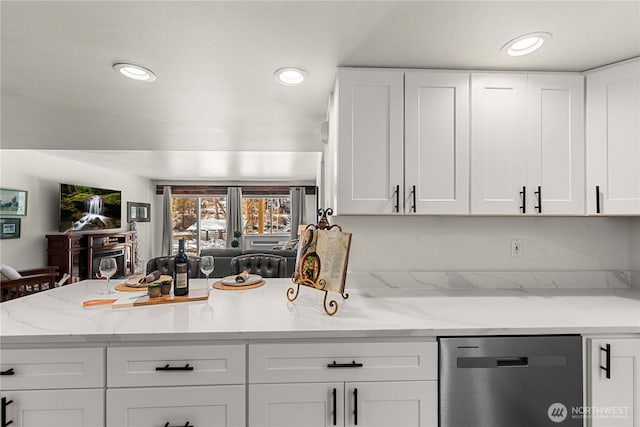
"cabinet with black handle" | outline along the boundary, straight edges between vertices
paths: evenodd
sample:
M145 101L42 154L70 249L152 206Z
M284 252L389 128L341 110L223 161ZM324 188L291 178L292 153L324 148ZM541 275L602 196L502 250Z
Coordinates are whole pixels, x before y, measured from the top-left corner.
M31 427L55 425L62 425L70 427L92 427L104 425L104 348L49 348L9 349L3 348L0 352L0 427Z
M636 59L600 68L588 72L586 78L586 195L587 215L640 215L640 169L637 164L640 157L640 59Z
M394 342L328 343L282 344L257 344L249 346L249 427L305 425L310 427L388 425L437 426L437 348L434 342Z
M584 76L574 73L471 73L471 176L471 215L584 215L585 184L584 179Z
M245 426L245 408L246 348L244 344L228 345L161 345L139 346L110 346L107 351L107 375L106 418L108 427L133 427L143 425L171 427Z
M587 408L591 408L591 413L585 416L588 427L634 427L640 425L640 414L638 406L640 398L640 336L595 336L586 338L587 344Z

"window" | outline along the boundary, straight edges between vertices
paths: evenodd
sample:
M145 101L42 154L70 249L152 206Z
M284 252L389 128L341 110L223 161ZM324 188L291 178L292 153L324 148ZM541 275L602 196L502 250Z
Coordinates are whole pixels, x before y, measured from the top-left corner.
M226 220L230 210L235 208L227 206L228 187L224 185L171 185L172 221L172 253L177 253L179 239L184 239L186 252L191 256L198 256L203 249L212 248L225 248L228 239L234 240L233 236L227 235ZM248 247L259 241L264 246L275 241L279 242L291 233L292 205L289 186L242 186L242 208L243 234L250 238L240 243ZM316 187L305 187L305 193L307 197L316 195ZM163 194L163 185L156 185L156 194Z
M172 201L172 253L177 253L179 239L185 239L185 252L190 256L198 256L202 249L214 247L226 247L226 197L192 196L173 196Z
M243 213L244 233L248 235L257 234L286 234L290 233L291 227L291 202L290 197L257 197L245 196L243 199Z

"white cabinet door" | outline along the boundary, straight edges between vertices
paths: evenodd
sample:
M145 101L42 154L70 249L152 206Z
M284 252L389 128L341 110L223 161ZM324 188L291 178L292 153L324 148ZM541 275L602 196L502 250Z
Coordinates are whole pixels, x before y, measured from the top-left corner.
M579 215L585 212L584 199L584 78L580 75L540 75L528 75L528 125L529 131L528 144L529 148L528 152L529 190L527 212L554 215Z
M11 427L98 427L104 425L104 389L77 389L75 390L40 390L18 391L3 391L1 395L6 407L6 423L11 422Z
M248 425L252 427L321 427L344 426L344 383L300 383L298 384L267 384L249 385L249 420Z
M593 412L587 418L589 427L634 427L640 425L640 338L618 339L590 339L590 350L589 382L587 394L588 406ZM607 344L609 353L609 363L607 363ZM602 368L608 368L609 379L607 377L607 370Z
M377 382L349 383L345 384L346 408L345 426L386 427L438 427L438 398L437 381L418 381L416 382Z
M403 71L339 69L338 74L337 90L338 102L338 138L337 157L338 167L336 172L337 200L335 208L337 214L390 214L403 211L401 193L403 186L403 135L404 131L403 114Z
M462 72L441 72L418 71L405 73L405 213L428 214L469 214L469 74Z
M188 426L245 427L245 387L238 385L233 386L209 386L109 389L107 393L107 427L116 427L164 426L167 422L169 426Z
M527 76L518 74L473 74L471 78L472 96L471 123L471 214L521 214L524 200L520 193L527 184L527 125L526 121L527 85Z
M587 151L587 214L624 214L640 215L640 60L631 62L594 72L587 75L586 147Z

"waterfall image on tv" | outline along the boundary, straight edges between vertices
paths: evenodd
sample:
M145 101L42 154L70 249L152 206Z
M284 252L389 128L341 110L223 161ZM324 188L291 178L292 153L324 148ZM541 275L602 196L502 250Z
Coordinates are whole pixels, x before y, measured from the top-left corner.
M121 224L121 191L66 184L60 184L60 232L75 231L84 231L119 228Z

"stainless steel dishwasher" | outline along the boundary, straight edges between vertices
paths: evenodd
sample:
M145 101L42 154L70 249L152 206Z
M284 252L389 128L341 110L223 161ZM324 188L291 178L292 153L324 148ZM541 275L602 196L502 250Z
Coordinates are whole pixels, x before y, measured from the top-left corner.
M462 337L439 339L439 409L440 427L507 427L582 426L583 419L571 412L573 408L580 409L583 403L582 380L582 341L580 336L574 335L558 336Z

